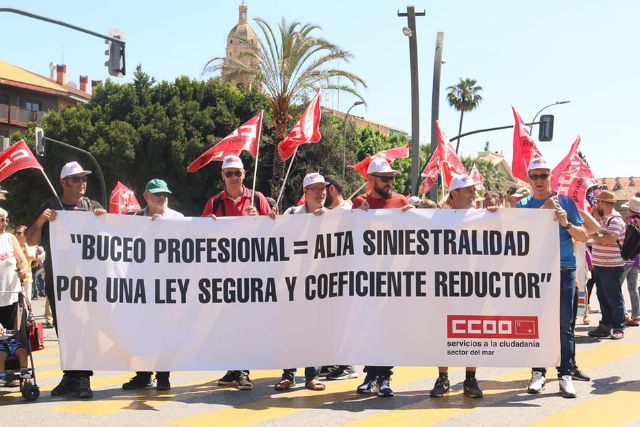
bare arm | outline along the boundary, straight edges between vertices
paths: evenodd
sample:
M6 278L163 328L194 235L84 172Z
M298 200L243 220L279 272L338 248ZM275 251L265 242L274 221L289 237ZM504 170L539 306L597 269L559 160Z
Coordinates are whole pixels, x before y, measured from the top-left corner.
M584 222L584 226L588 235L597 233L600 228L600 225L596 219L587 211L579 210L579 212Z
M12 234L10 234L13 248L18 268L18 275L22 280L25 276L25 275L29 270L30 266L16 237Z
M34 223L27 229L26 233L26 239L28 244L34 246L39 245L41 241L42 237L42 228L46 222L55 220L56 216L56 210L48 208L43 211L38 217Z

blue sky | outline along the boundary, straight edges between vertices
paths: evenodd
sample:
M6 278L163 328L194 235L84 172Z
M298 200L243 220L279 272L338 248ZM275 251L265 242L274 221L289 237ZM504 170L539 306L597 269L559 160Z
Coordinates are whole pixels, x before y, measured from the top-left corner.
M636 122L639 110L633 92L640 69L638 50L640 27L635 20L640 11L639 3L629 0L610 2L592 0L486 1L417 1L413 2L418 11L426 10L426 16L417 18L418 48L420 77L421 143L429 143L433 59L436 31L445 32L442 74L441 126L450 137L457 135L459 115L446 103L444 89L462 77L475 78L484 89L484 101L477 110L465 115L463 131L513 124L510 106L514 105L528 122L541 107L559 100L572 100L569 104L552 107L544 112L555 115L554 141L539 143L540 150L555 165L566 153L578 133L582 137L581 147L597 177L639 176ZM158 80L172 80L181 74L199 79L206 60L223 54L228 32L237 21L240 0L195 0L142 2L113 0L107 2L67 1L48 2L26 0L4 6L20 8L106 34L110 27L124 31L126 37L128 75L120 81L130 81L136 64ZM275 25L283 16L288 20L321 25L319 34L353 53L355 59L346 67L366 80L368 88L361 90L369 106L353 108L352 113L410 130L411 122L408 41L401 31L407 19L397 17L397 10L405 11L407 1L328 0L312 2L285 0L248 0L249 18L260 17ZM50 62L67 64L68 79L77 82L80 74L88 74L91 81L107 79L103 40L19 15L1 13L0 21L6 37L0 48L0 59L48 76ZM492 150L501 150L511 160L512 129L463 138L461 153L475 155L490 140ZM345 95L324 98L324 105L346 110L354 100Z

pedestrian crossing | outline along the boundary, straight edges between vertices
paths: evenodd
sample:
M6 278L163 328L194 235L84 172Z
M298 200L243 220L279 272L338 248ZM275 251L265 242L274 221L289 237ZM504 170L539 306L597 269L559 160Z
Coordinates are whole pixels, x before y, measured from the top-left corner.
M64 425L70 423L136 425L142 422L154 425L182 426L315 425L379 426L475 425L527 425L538 426L578 424L582 426L640 425L640 415L635 407L640 391L640 368L636 357L640 352L640 328L629 328L623 341L588 339L583 326L578 333L577 359L581 369L592 376L592 382L576 382L578 399L560 398L554 369L549 369L546 389L539 395L529 395L525 392L530 373L529 368L513 369L479 368L477 376L484 395L484 399L470 399L462 394L463 368L450 369L451 392L443 398L433 399L427 395L437 375L436 367L395 367L392 381L395 397L387 399L357 394L354 390L363 378L328 382L324 392L307 391L302 380L293 390L277 393L272 388L282 374L280 370L254 371L251 375L255 390L241 391L231 388L218 387L215 380L224 372L171 372L172 391L159 392L152 388L123 392L120 387L132 376L133 372L96 372L91 382L96 395L93 399L85 401L50 396L50 391L61 377L56 339L46 341L47 348L33 354L41 397L36 403L25 403L17 389L0 388L0 413L15 411L25 420L45 416L49 425Z

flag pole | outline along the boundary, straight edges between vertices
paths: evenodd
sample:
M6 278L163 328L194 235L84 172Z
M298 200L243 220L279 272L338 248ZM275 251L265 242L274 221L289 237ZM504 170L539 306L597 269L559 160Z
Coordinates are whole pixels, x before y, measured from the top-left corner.
M299 146L297 146L292 156L286 173L284 178L283 183L281 188L276 202L276 206L279 206L283 193L285 186L287 180L294 160Z
M61 201L54 187L46 174L43 169L40 169L44 177L53 193L55 197L59 203L61 208L63 208L62 202Z
M260 122L258 128L260 131L260 135L259 135L256 149L256 153L254 169L253 181L252 188L251 207L254 207L255 193L257 170L259 154L259 150L261 134L262 123L263 115L264 110L261 111Z

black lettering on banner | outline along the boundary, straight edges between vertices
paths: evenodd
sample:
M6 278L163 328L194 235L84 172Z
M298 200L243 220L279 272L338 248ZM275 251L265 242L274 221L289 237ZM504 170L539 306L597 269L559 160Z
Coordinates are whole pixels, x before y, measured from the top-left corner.
M143 279L137 279L125 278L107 277L106 282L106 298L107 302L111 303L146 304L146 293L144 281Z
M135 238L104 235L90 235L71 235L72 243L81 243L81 256L83 260L97 259L101 261L105 261L109 260L114 262L143 263L146 258L146 244L143 238Z
M540 299L540 284L548 284L552 278L550 273L501 272L471 271L434 271L434 297L474 297L509 298L513 297L521 299L527 298Z
M353 255L353 239L351 231L346 231L342 232L320 234L316 236L314 259L323 258L329 258L346 255ZM297 242L294 242L294 247L295 245Z
M161 279L155 279L155 304L173 304L177 303L175 294L179 292L180 299L180 303L185 304L190 279L171 279L169 278L164 280L164 287Z
M240 303L250 303L277 302L277 296L275 282L273 277L266 278L266 282L263 278L245 278L216 278L208 279L204 278L200 279L198 285L200 292L198 298L200 303L223 303L227 304Z
M63 292L69 292L69 296L72 301L77 302L81 301L88 302L97 302L97 280L95 277L87 276L83 278L79 276L73 276L70 278L66 276L56 276L56 293L57 301L61 301Z
M295 276L286 276L285 279L288 292L289 301L293 301L294 299L294 293L297 277Z

